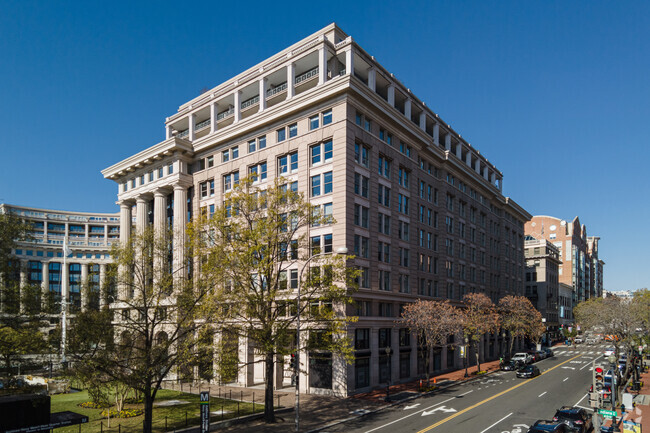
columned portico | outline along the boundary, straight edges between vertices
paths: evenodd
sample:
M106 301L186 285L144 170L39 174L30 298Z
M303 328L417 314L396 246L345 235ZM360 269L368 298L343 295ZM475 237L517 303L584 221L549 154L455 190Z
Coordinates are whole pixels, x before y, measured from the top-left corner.
M185 277L186 271L184 268L184 256L186 236L187 214L187 188L182 185L178 184L173 187L174 200L173 198L173 231L174 235L173 246L173 272L175 283Z
M136 200L136 232L138 235L142 235L146 229L147 223L147 205L148 205L147 201L144 196L139 196Z

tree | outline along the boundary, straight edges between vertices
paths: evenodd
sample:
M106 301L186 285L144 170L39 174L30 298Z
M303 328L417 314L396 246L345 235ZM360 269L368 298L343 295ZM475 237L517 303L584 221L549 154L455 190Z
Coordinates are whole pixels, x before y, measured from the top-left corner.
M418 299L416 302L406 305L402 314L402 318L405 324L411 331L415 335L426 344L427 349L426 356L426 371L427 385L429 381L430 352L437 347L442 347L447 345L449 336L461 333L462 329L461 316L461 311L447 300L443 301L431 301Z
M18 242L31 239L31 224L10 213L0 213L0 305L8 315L0 315L0 327L9 326L15 328L17 323L24 324L26 317L19 317L20 305L20 284L19 263L12 257L12 250L15 249Z
M144 414L143 431L149 433L152 429L153 403L164 379L175 366L188 359L193 359L199 341L196 336L205 323L213 320L211 302L207 302L209 296L198 278L192 281L183 278L185 266L174 269L165 260L169 257L171 234L157 233L152 229L148 228L112 249L111 254L119 269L118 274L110 277L114 278L120 288L117 302L111 305L112 310L83 312L79 314L71 331L70 353L80 368L91 369L101 376L103 381L133 389L141 393L144 400Z
M306 233L309 227L329 225L334 222L330 216L319 212L320 208L305 201L302 194L292 191L281 178L264 189L256 187L254 178L248 178L235 185L227 195L224 205L219 207L211 218L204 217L193 226L191 238L193 247L200 257L200 273L205 281L213 281L214 301L222 307L216 326L223 340L227 334L229 339L247 338L253 342L265 368L265 421L275 421L273 394L276 361L300 349L341 355L344 360L351 360L352 350L346 328L352 318L345 315L345 307L352 302L350 289L356 273L347 268L345 255L332 254L333 242L331 237L318 236L308 239ZM300 340L296 341L297 316L300 316ZM298 287L301 294L300 304L296 299ZM249 362L240 360L240 367ZM221 359L233 359L230 355Z
M7 374L10 377L12 371L11 366L13 361L20 359L25 355L42 351L46 346L45 340L37 325L30 323L26 323L18 326L8 326L0 328L0 356L4 361Z
M508 355L512 356L512 350L515 338L522 338L527 336L534 340L539 340L545 331L545 328L542 324L541 315L532 304L529 299L523 296L514 296L510 295L504 297L499 300L498 308L499 318L499 326L504 330L509 332L511 337L509 342Z
M475 353L478 371L480 371L479 342L486 333L493 332L498 328L499 316L493 303L484 293L468 293L463 297L462 322L464 334L471 346L475 346Z

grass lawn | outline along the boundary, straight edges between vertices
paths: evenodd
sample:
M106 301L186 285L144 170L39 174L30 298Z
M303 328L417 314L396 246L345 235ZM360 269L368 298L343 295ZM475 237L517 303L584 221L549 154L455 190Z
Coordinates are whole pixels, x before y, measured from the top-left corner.
M100 417L101 409L85 409L77 405L89 400L86 390L76 393L53 395L51 401L51 412L70 411L89 416L89 423L81 425L81 431L79 425L56 429L54 433L71 433L80 431L84 433L99 432L117 432L119 424L122 432L141 432L144 415L124 419L116 418L110 418L110 430L108 426L108 420ZM165 432L165 421L167 421L167 431L185 428L187 415L187 426L198 426L200 420L199 395L169 390L160 390L157 394L154 404L153 419L153 431L158 432ZM221 410L223 405L224 419L237 417L238 411L240 415L247 415L253 413L253 403L238 403L237 401L210 397L210 412L219 411L217 415L211 415L211 421L218 421L222 419ZM156 406L156 403L170 400L188 401L188 403L170 406ZM143 409L143 404L125 404L125 409L134 408ZM255 402L255 412L263 412L263 405Z

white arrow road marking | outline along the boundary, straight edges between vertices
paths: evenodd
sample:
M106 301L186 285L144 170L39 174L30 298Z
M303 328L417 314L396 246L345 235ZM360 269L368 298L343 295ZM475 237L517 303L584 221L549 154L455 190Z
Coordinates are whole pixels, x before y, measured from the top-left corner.
M491 429L493 427L501 422L513 414L511 413L510 413L504 417L488 427L480 433L484 433Z
M574 370L576 369L573 367L564 366L561 368L565 369L569 369Z
M428 411L426 411L422 412L422 416L430 415L438 411L442 411L446 413L457 412L457 410L452 408L446 408L445 406L441 406Z
M547 393L546 391L544 392L537 397L541 397Z
M415 404L406 406L405 408L404 406L404 410L407 410L415 408L419 406L420 404L421 403L417 403Z
M418 413L437 406L449 401L454 400L459 397L457 395L456 397L452 397L441 402L435 404L426 408L412 413L383 425L377 427L367 431L364 433L370 433L376 431L393 424L415 415ZM460 396L464 396L474 391L471 390L459 395Z
M348 412L351 414L361 415L371 412L367 409L358 409L356 410Z
M584 362L579 360L573 360L575 361L570 361L571 364L581 364Z

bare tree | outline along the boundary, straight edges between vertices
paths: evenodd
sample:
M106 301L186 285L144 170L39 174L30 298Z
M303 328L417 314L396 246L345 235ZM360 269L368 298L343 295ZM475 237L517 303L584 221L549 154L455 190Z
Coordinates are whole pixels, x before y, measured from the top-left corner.
M499 318L495 305L484 293L468 293L463 298L464 309L462 309L462 317L463 331L471 346L475 346L475 353L478 370L480 372L479 342L486 333L494 332L498 328Z
M426 373L427 385L429 382L430 355L433 349L439 347L443 347L447 345L449 336L458 334L462 332L461 311L447 300L443 301L431 301L418 299L416 302L406 305L401 317L404 323L419 340L424 342L427 348L426 355Z
M354 318L344 315L346 304L352 303L351 290L356 272L346 266L346 255L334 255L332 237L316 236L309 239L306 234L309 227L329 225L334 222L330 216L304 200L302 194L293 191L280 179L263 189L256 187L255 178L248 178L233 186L223 205L218 207L211 218L202 218L193 226L191 240L197 251L201 251L199 272L205 280L213 282L214 302L222 308L217 327L228 332L230 339L246 338L252 341L265 367L265 418L268 423L275 420L273 395L275 363L298 349L340 354L347 361L352 360L352 351L346 325ZM297 318L300 317L300 340L296 341ZM257 360L239 360L239 368L250 362L261 362ZM232 356L224 356L220 359L232 360ZM295 298L299 292L301 297L300 303Z

